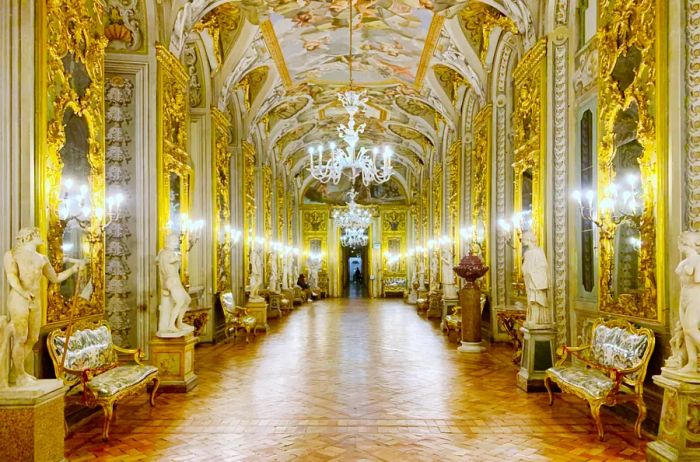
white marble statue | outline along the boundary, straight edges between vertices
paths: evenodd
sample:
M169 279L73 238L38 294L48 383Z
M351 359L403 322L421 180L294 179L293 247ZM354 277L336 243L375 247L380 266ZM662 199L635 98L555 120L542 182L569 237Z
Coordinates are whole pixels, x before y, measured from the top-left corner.
M455 274L453 270L454 264L454 250L452 242L448 241L442 244L441 252L442 272L442 280L445 299L456 299L458 296L455 286Z
M523 276L528 302L528 308L526 318L526 324L529 326L542 326L552 324L552 318L550 310L547 300L547 291L549 288L549 272L547 260L543 249L537 245L536 238L531 232L527 231L522 234L522 243L524 250L522 269Z
M0 316L0 389L8 388L9 384L10 356L10 348L11 342L14 336L14 325L9 320L8 316Z
M700 233L687 231L681 234L678 247L683 259L676 268L676 273L679 278L681 288L679 304L679 322L682 332L682 336L677 328L671 341L672 355L667 362L667 367L674 369L679 369L679 372L691 375L698 375L697 358L700 345Z
M309 270L309 287L314 290L319 288L319 272L321 268L321 260L318 258L309 258L307 263Z
M437 290L439 287L438 275L439 267L439 262L438 249L436 248L432 250L430 258L430 290Z
M157 336L166 338L181 337L194 330L193 326L188 325L183 322L184 315L188 308L191 301L191 297L183 285L180 275L181 255L179 251L180 247L180 238L178 234L169 234L166 238L165 246L159 253L157 257L161 288L161 294L159 310L159 319Z
M12 350L12 364L16 384L22 386L33 382L37 379L26 372L24 362L39 338L42 316L41 302L40 300L42 275L53 283L61 283L77 272L85 263L81 260L68 269L57 274L46 256L37 252L36 248L43 243L38 228L22 228L16 236L14 248L4 254L4 269L10 288L7 298L7 307L11 322L5 322L0 332L0 345L6 345L8 335L13 335ZM3 369L8 362L7 348L0 348L0 363Z
M270 252L270 274L268 286L268 291L275 293L278 291L278 264L277 260L278 260L276 252Z
M249 300L258 302L264 300L259 294L259 292L263 285L263 246L255 242L251 244L250 252L251 270L249 283L250 287L250 293Z

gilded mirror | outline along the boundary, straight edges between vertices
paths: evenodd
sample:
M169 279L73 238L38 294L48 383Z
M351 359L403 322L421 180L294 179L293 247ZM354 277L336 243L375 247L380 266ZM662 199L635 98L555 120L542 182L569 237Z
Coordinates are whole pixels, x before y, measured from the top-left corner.
M105 198L104 97L104 49L108 43L103 34L102 9L94 0L76 0L72 2L37 2L37 89L35 189L36 197L36 223L46 241L46 254L57 273L73 265L73 259L86 261L78 276L59 284L49 283L47 291L46 324L64 323L69 317L71 310L76 318L102 314L104 310L104 209Z

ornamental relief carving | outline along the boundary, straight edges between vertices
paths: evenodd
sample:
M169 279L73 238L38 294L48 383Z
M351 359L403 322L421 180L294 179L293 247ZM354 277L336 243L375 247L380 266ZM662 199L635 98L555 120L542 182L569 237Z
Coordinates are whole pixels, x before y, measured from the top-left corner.
M686 5L686 96L686 110L687 114L686 123L686 199L685 220L690 230L700 231L700 0L687 0Z
M597 85L598 79L598 47L597 40L593 39L581 50L577 54L575 60L575 69L573 77L574 90L577 98L579 98Z

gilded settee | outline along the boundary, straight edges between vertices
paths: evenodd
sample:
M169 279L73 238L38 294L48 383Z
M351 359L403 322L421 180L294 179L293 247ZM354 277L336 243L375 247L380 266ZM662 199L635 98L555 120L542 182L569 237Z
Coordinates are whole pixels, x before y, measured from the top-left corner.
M587 401L596 424L599 439L603 440L604 432L599 410L602 405L611 406L625 402L634 402L638 409L638 417L635 423L635 434L641 439L641 426L646 416L646 407L643 397L643 385L648 365L655 343L653 332L647 328L637 328L625 320L614 320L606 321L599 319L593 323L589 344L576 347L562 346L563 355L556 365L546 371L544 384L549 394L550 405L553 405L552 382L556 383L563 392L573 394ZM575 360L566 365L569 354Z
M219 297L220 302L225 318L225 331L226 341L228 341L232 332L235 340L237 330L243 328L246 332L246 343L248 343L251 331L255 337L255 329L257 322L256 318L248 313L247 308L235 305L232 292L222 292Z
M126 349L113 344L110 326L104 321L84 321L76 324L69 338L68 351L64 359L66 336L66 328L53 330L47 338L47 344L57 378L61 379L69 389L65 397L68 403L77 403L90 407L101 406L104 413L102 440L107 441L114 407L118 401L138 393L146 389L147 385L151 384L150 399L151 406L155 405L154 399L159 384L158 367L142 364L143 354L140 349ZM121 362L119 354L132 355L132 362Z

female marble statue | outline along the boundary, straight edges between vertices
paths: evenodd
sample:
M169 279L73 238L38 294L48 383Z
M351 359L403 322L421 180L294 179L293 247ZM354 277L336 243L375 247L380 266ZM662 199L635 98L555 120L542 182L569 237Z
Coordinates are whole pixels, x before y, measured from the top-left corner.
M309 258L307 263L309 270L309 285L311 289L318 289L319 277L319 272L321 268L321 260L318 258Z
M269 291L275 293L277 292L278 284L278 271L277 254L274 252L270 252L270 274L268 288Z
M687 362L680 368L680 372L697 374L697 364L698 348L700 348L700 254L700 233L687 231L681 234L679 241L679 251L684 258L676 268L676 273L679 277L681 288L679 307L679 318L682 329L687 357ZM682 342L678 341L674 346L672 341L673 357L682 357L679 351Z
M13 331L14 340L12 344L12 362L16 385L27 385L37 379L27 373L24 366L26 356L31 353L33 347L39 338L42 314L40 298L41 282L43 275L52 283L61 283L77 272L85 263L79 259L71 268L57 274L46 256L37 252L36 248L43 243L38 228L31 227L21 229L16 237L14 248L4 254L4 269L10 288L7 298L7 306L12 326L5 326L2 333L4 337ZM4 368L7 361L6 356L2 356L0 350L0 363ZM4 343L7 339L1 338L0 344Z
M251 264L250 285L250 300L258 300L263 299L258 294L263 284L263 253L262 245L254 242L251 244L250 257Z
M522 246L526 249L523 256L522 272L527 295L528 305L527 324L531 326L552 324L552 319L549 308L547 305L547 290L549 287L549 273L547 260L542 248L537 245L535 237L531 232L524 232L522 236Z
M179 251L180 247L180 236L176 234L169 234L166 238L165 246L159 253L157 257L161 287L161 296L159 310L159 319L157 337L180 337L194 330L193 326L188 325L183 322L183 317L189 306L191 298L182 283L180 275L181 256Z
M438 279L439 261L438 251L436 247L431 253L430 260L430 290L437 290L439 282Z

